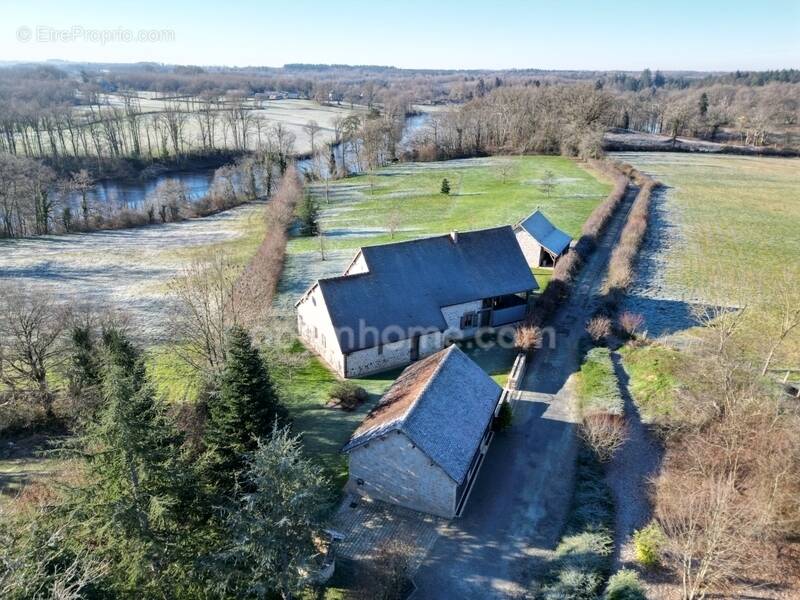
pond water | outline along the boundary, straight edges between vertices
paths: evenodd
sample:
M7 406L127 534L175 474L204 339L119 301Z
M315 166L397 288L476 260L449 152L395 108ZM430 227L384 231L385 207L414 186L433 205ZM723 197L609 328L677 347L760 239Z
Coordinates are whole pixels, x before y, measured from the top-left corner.
M184 185L190 202L203 198L208 193L214 174L215 168L207 168L181 172L174 172L140 180L109 180L98 182L87 195L90 204L113 204L131 209L141 209L154 194L157 187L164 181L174 181ZM428 112L407 117L399 146L401 150L408 149L414 135L426 125L431 117ZM344 163L349 173L360 172L352 144L343 145L338 143L333 150L338 165ZM304 172L314 168L311 159L304 159L297 162L299 170ZM70 203L77 208L80 204L80 194L72 193L69 197ZM319 165L327 171L327 160L324 165Z

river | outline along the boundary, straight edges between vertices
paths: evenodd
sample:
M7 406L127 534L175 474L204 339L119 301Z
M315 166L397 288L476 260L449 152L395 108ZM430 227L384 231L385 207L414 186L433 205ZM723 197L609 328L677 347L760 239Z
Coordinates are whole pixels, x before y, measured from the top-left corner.
M209 191L214 175L215 168L206 168L193 170L172 172L144 179L108 180L98 182L86 195L90 204L113 204L131 209L141 209L154 194L158 186L165 181L174 181L184 185L190 202L203 198ZM421 130L430 121L430 113L420 113L406 118L403 134L399 144L400 151L407 150L415 134ZM343 160L349 174L360 171L350 144L345 149L342 144L337 144L333 151L339 165ZM313 169L312 159L302 159L297 162L299 170L303 172ZM73 206L78 207L80 202L79 194L73 193L70 199ZM327 169L327 160L318 168Z

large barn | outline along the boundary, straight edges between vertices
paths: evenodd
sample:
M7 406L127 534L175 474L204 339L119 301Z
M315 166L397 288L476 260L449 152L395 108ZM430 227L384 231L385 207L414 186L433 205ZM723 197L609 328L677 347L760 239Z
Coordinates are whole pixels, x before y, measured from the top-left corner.
M554 267L559 258L569 249L572 240L570 236L554 226L539 209L515 225L514 230L518 242L531 268L550 268Z
M505 226L361 248L343 275L319 280L310 287L296 304L298 331L303 342L320 356L339 376L352 377L403 366L440 350L451 340L473 337L480 328L504 325L524 319L528 311L530 294L538 287L510 226Z
M456 346L452 345L408 367L395 382L354 433L343 451L349 454L349 491L416 510L450 518L461 513L492 437L492 422L498 408L502 390L485 372Z

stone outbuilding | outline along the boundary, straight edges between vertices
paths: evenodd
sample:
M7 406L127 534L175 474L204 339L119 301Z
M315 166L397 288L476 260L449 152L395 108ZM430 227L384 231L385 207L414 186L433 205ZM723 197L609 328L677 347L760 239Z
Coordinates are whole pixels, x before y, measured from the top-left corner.
M341 377L354 377L408 365L445 347L452 340L473 337L481 328L501 326L523 320L528 312L530 295L538 287L510 225L496 228L451 234L361 248L343 275L317 280L296 303L298 333L305 345L314 351Z
M539 209L515 225L514 230L517 240L527 261L531 268L553 268L558 260L569 248L572 240L570 236L553 225Z
M449 518L459 515L463 509L492 437L493 418L498 411L502 391L495 381L456 346L452 345L406 368L377 405L367 416L343 449L349 456L349 472L348 491L415 510Z

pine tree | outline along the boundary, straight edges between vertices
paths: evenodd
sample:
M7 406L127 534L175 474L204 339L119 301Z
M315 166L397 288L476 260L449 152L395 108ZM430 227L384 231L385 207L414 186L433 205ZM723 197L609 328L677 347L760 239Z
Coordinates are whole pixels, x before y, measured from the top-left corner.
M449 194L451 190L449 182L446 178L444 178L441 184L440 193L447 195Z
M258 351L253 345L248 332L239 326L233 326L229 332L225 365L219 378L218 388L208 400L208 420L206 426L206 441L211 453L215 476L223 489L231 485L244 467L244 455L255 450L258 445L258 438L268 438L276 422L285 423L287 416L286 410L279 401L275 388Z
M117 594L136 593L142 596L160 597L181 586L180 574L185 574L197 548L189 548L201 533L187 508L193 484L188 465L182 460L181 437L167 416L167 407L157 398L147 378L142 354L121 331L112 329L104 331L100 365L102 404L97 416L77 442L78 455L85 460L85 482L71 491L61 511L63 520L70 531L70 539L79 547L91 548L94 556L110 565L106 583Z
M93 398L98 393L101 377L96 345L91 325L87 324L75 324L70 332L69 362L67 369L67 376L69 383L69 390L72 397L85 399L89 397Z
M700 97L699 104L699 112L702 117L705 117L708 111L709 103L709 99L707 93L703 92Z
M288 428L275 428L247 458L246 469L243 476L249 492L234 501L229 507L225 524L229 535L219 553L215 581L221 597L241 598L253 596L291 598L301 591L304 571L313 567L312 559L318 552L313 541L321 526L320 517L325 507L327 481L321 475L319 469L305 457L298 437L291 436Z
M297 210L297 214L300 222L300 235L305 236L315 236L318 232L318 222L319 210L316 202L310 194L305 194Z

